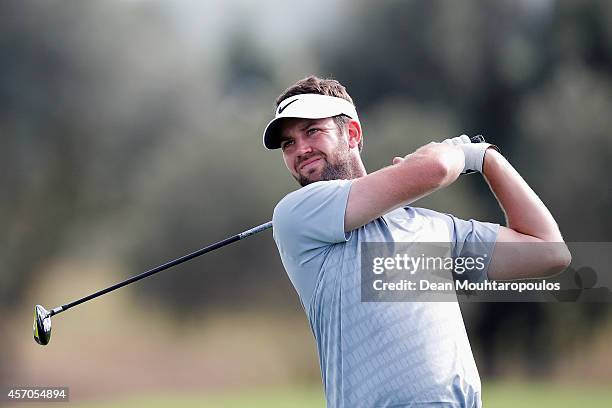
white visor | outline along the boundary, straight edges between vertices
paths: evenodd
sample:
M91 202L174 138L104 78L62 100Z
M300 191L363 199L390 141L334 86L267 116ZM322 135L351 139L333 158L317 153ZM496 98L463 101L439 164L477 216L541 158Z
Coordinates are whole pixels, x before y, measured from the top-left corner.
M352 103L344 99L331 96L316 94L300 94L288 98L282 101L275 112L275 118L269 122L264 131L263 138L263 144L268 149L275 149L280 148L280 136L279 129L280 119L288 118L320 119L342 115L346 115L354 120L359 121L355 107Z

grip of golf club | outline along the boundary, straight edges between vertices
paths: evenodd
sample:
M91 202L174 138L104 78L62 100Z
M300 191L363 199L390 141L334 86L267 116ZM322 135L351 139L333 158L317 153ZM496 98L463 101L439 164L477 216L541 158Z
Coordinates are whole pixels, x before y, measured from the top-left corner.
M470 139L472 143L483 143L485 142L485 138L481 135L477 135L471 138Z

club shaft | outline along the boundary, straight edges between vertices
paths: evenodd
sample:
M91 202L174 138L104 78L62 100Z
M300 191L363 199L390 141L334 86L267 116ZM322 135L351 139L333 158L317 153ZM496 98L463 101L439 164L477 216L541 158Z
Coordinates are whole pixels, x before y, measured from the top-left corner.
M68 309L93 299L147 277L210 252L250 236L266 230L272 227L271 221L253 228L210 245L191 253L175 259L149 270L87 296L70 303L58 307L51 310L49 314L51 316L58 314Z
M240 240L268 229L272 227L272 221L268 222L233 236L171 261L132 277L126 280L75 301L50 310L49 315L52 316L60 313L68 309L93 299L147 277L210 252ZM471 138L472 143L484 142L484 138L481 134Z

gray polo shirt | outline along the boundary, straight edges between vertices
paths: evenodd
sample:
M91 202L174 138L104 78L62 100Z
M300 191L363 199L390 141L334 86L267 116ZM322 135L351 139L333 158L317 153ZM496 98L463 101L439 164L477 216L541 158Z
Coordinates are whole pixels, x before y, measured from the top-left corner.
M360 242L449 242L454 244L454 255L459 256L468 243L488 243L491 253L500 225L459 219L453 216L425 209L409 207L399 208L351 232L344 233L344 215L352 180L333 180L313 183L289 194L278 203L273 215L274 236L283 264L304 308L317 343L322 377L328 407L403 407L408 406L481 407L481 384L459 307L456 302L361 302ZM471 276L470 280L481 281L486 279L486 268L477 276Z

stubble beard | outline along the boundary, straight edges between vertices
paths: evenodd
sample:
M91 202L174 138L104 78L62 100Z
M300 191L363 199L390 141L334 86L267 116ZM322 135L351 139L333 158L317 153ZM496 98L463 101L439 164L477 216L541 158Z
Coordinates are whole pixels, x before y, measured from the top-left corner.
M321 152L317 153L323 162L323 166L320 177L315 179L307 177L300 173L298 173L298 177L294 177L302 187L318 181L325 181L345 179L353 179L359 177L359 167L357 158L350 154L350 150L346 142L340 144L337 149L333 152L333 156L329 157Z

